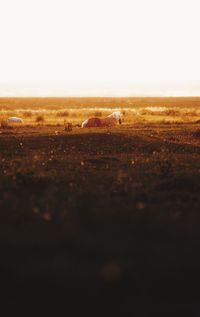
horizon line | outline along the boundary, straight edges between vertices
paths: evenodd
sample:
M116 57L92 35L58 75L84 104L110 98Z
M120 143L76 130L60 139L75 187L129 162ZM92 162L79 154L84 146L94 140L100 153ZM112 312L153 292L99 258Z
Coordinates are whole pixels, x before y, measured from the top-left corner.
M21 98L200 98L200 94L198 95L189 95L191 94L183 95L156 95L158 94L152 95L153 94L145 95L141 95L143 94L139 95L0 95L0 99L5 98L16 98L14 99Z

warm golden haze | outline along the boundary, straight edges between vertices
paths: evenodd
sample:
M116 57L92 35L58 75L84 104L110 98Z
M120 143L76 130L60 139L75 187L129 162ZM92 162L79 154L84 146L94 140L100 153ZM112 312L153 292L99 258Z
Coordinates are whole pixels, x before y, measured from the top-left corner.
M179 123L190 122L198 122L200 119L200 97L158 98L153 97L139 98L104 98L106 97L98 98L93 97L89 98L0 98L0 120L4 121L9 117L19 117L23 119L23 126L49 125L56 126L62 126L67 123L71 123L74 125L81 125L82 121L92 116L98 117L102 118L109 115L114 111L121 111L123 114L123 124L148 123L148 122L161 123L171 123L175 122Z

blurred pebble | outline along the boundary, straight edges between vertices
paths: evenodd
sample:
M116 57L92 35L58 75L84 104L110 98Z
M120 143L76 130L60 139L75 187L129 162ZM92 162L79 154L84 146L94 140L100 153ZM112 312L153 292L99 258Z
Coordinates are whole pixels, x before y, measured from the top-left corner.
M145 203L141 202L139 202L136 204L136 207L138 210L142 210L146 207Z
M50 221L52 218L50 213L46 212L41 214L42 219L44 219L46 221Z

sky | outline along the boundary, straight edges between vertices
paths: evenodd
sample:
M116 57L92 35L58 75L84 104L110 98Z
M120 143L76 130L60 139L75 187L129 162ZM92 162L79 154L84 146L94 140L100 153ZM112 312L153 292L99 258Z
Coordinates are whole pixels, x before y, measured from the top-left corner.
M0 96L21 96L34 95L38 96L95 95L200 95L200 43L199 39L200 21L199 17L200 7L200 0L0 0Z

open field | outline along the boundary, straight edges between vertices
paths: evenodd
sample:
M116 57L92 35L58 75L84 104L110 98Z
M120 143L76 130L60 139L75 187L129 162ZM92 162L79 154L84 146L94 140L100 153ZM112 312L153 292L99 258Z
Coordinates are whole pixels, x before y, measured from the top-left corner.
M63 126L64 123L69 122L76 124L80 124L83 120L89 116L106 116L114 110L121 110L124 115L124 119L125 123L148 122L153 122L168 123L175 122L179 123L188 122L199 122L200 118L200 97L180 98L152 98L147 98L0 98L0 122L6 119L10 116L18 116L22 118L25 126L42 125L40 124L46 125Z
M20 126L0 127L0 286L3 301L11 307L31 309L37 311L39 302L47 312L53 311L58 314L61 308L71 316L81 315L84 311L93 316L128 316L200 316L199 292L200 288L200 123L200 98L160 99L151 98L107 99L92 99L53 100L19 99L0 99L0 116L21 114L26 111L32 111L31 117L22 116L29 121ZM64 131L63 117L56 115L60 111L74 111L74 117L68 113L66 120L73 123L80 123L87 113L105 112L118 108L125 112L123 125L110 129L82 129L75 126L71 132ZM41 113L44 109L44 123L35 123L36 109ZM48 119L47 111L56 111L52 115L52 120ZM159 114L152 109L148 107L157 107ZM159 112L166 111L165 115Z

